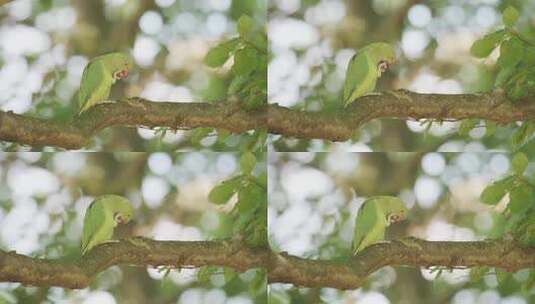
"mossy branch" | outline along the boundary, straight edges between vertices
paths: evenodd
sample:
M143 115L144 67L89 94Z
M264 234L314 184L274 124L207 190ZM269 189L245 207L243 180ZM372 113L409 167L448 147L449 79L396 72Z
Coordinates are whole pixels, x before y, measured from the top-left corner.
M340 289L355 289L360 287L372 273L385 266L397 266L402 265L418 267L443 266L453 268L466 268L480 266L496 267L509 271L514 271L525 268L535 268L535 248L526 249L518 246L511 241L484 241L462 242L440 241L428 241L411 238L400 241L395 241L372 245L350 260L344 261L312 260L289 255L285 253L274 254L270 265L269 282L291 283L298 286L309 287L330 287Z
M165 127L176 130L203 127L208 127L224 129L235 133L239 133L254 129L265 127L266 123L265 110L258 110L248 111L241 109L236 102L227 102L214 104L202 103L154 102L139 98L133 98L112 103L106 103L97 105L75 118L67 124L0 111L0 140L33 146L53 146L68 149L78 149L87 146L96 134L107 127L117 126L144 127L148 128Z
M268 123L270 132L290 137L309 139L324 139L334 141L344 141L350 139L356 130L364 124L374 119L383 118L392 118L409 120L426 119L432 119L438 121L456 121L469 118L487 119L502 125L518 121L535 120L535 97L528 100L522 100L512 103L504 94L498 93L472 94L424 94L403 90L383 92L379 95L368 95L360 98L342 111L329 113L297 111L275 105L268 108Z
M115 126L142 127L150 128L165 127L172 129L191 129L199 127L207 127L227 130L234 133L240 133L255 129L267 129L270 133L305 139L322 139L334 141L344 141L350 139L357 129L371 120L381 118L414 119L431 119L439 121L447 121L474 118L486 119L504 124L535 119L535 100L520 100L515 103L510 102L505 95L498 93L474 94L421 94L403 90L397 90L376 95L364 96L347 108L334 112L310 112L291 109L273 104L253 110L241 109L238 102L200 103L154 102L139 98L133 98L122 101L97 105L67 124L0 111L0 140L39 147L44 146L53 146L68 149L77 149L87 146L92 138L105 128Z
M199 267L208 265L230 267L238 271L244 271L251 268L265 267L264 263L267 259L266 250L251 249L244 244L232 241L158 241L142 238L134 238L135 241L124 240L117 242L103 244L96 247L77 261L71 262L53 259L32 258L12 252L7 252L0 250L0 282L19 282L25 285L42 286L56 286L74 289L85 288L90 284L95 275L113 265L126 265L143 267L152 266L168 266L177 268L186 267Z
M365 249L358 256L338 261L308 259L290 255L286 253L275 253L267 248L251 248L237 241L157 241L135 237L135 241L127 240L111 243L106 243L96 247L87 255L76 261L34 258L11 252L0 251L0 282L19 282L25 285L42 286L56 286L75 289L88 287L95 275L113 265L126 265L142 267L168 266L178 268L184 267L219 266L229 267L239 271L255 268L266 268L268 272L268 283L288 283L305 287L329 287L341 289L355 289L361 286L372 273L385 266L393 266L404 265L418 267L443 266L452 268L484 266L495 267L510 271L514 271L525 268L535 268L535 248L521 248L512 241L497 240L491 241L458 242L442 241L428 241L411 238L376 244Z

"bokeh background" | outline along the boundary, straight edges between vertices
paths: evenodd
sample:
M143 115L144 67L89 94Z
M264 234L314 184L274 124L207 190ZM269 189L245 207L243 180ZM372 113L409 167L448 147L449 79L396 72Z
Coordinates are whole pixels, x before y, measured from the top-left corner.
M377 91L403 88L422 93L436 93L449 94L482 92L492 90L497 70L493 68L498 51L484 61L470 56L469 50L473 42L489 31L501 25L501 11L510 4L520 10L519 29L528 37L535 38L535 19L532 13L535 9L535 2L530 0L418 1L413 0L271 0L268 9L268 32L272 57L268 67L268 102L310 111L333 111L341 108L341 98L347 63L359 48L373 42L382 41L393 43L397 48L398 60L378 82ZM273 147L280 151L441 151L445 152L482 151L486 149L507 149L512 127L501 127L493 134L485 137L485 127L477 128L467 136L457 135L458 122L433 123L427 131L427 125L417 121L381 119L367 123L361 128L357 140L334 144L326 141L286 139L278 135L272 137Z
M113 51L124 51L132 54L137 68L126 80L117 82L112 91L111 99L138 96L155 101L188 102L215 102L225 99L228 85L231 80L227 68L213 69L204 66L203 59L208 50L219 42L236 35L236 20L245 13L261 24L266 23L266 0L105 0L97 1L77 0L67 1L37 0L17 0L0 7L0 110L66 122L70 121L76 112L77 92L83 69L90 58ZM188 131L171 131L128 128L111 128L100 133L88 150L125 151L184 150L192 147L219 150L234 150L247 136L231 136L224 142L218 142L216 136L208 136L199 143L191 142ZM0 148L4 150L24 150L29 148L4 143Z
M310 259L344 259L351 255L351 245L356 214L365 199L375 195L392 195L400 197L409 209L408 219L392 226L387 231L387 238L410 236L436 241L466 241L500 237L504 230L505 220L499 212L505 207L506 199L496 206L485 205L478 200L481 192L490 182L507 175L510 165L510 155L501 153L331 153L280 153L269 153L268 166L268 236L271 247L275 250ZM515 272L511 279L500 285L493 271L477 282L471 281L468 269L443 269L437 277L439 270L411 267L393 267L387 266L374 273L363 287L350 291L343 291L330 288L301 288L288 284L270 284L270 303L363 303L375 304L398 303L453 303L458 304L479 303L491 304L505 303L526 304L535 302L535 290L522 291L521 284L528 279L528 269ZM535 168L533 162L528 168L528 175L534 174Z
M78 258L83 219L86 209L95 196L106 194L120 194L130 199L135 209L134 221L115 230L117 238L135 235L161 240L211 240L233 236L234 219L227 205L214 205L208 201L208 193L215 185L239 172L239 154L231 153L116 153L0 153L0 248L34 257L72 259ZM27 287L17 283L0 283L0 303L87 303L102 304L125 303L218 303L249 304L266 302L266 286L251 287L264 273L253 269L233 277L230 272L219 269L205 280L197 277L199 269L173 269L165 276L166 270L146 267L113 266L98 275L89 289L73 290L54 287L48 288ZM257 168L265 168L265 163L258 164Z

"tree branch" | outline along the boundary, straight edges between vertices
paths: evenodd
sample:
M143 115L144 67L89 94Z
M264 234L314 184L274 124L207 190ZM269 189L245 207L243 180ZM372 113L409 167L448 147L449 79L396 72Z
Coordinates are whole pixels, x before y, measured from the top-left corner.
M268 283L290 283L298 286L313 287L331 287L341 289L355 289L361 286L372 273L385 266L404 265L418 267L443 266L454 268L484 266L495 267L510 271L535 267L535 248L520 248L512 241L499 240L493 241L453 242L436 242L410 238L372 245L350 260L340 261L316 260L301 258L284 253L273 253L267 248L252 248L235 241L158 241L142 238L134 238L100 245L78 261L33 258L11 252L0 251L0 282L19 282L25 285L44 286L58 286L68 288L83 288L88 286L95 275L113 265L149 266L198 267L210 265L230 267L238 271L243 271L253 268L268 268Z
M239 104L227 102L214 104L202 103L153 102L138 98L132 98L127 100L96 105L80 116L75 118L69 124L65 124L37 118L27 117L9 112L0 112L0 140L35 146L54 146L69 149L77 149L86 146L94 135L103 129L112 126L132 126L153 128L158 127L167 127L173 129L189 129L199 127L208 127L225 129L232 132L239 133L254 129L265 127L266 122L265 110L247 111L239 108Z
M7 252L0 250L0 282L19 282L25 285L44 286L57 286L76 289L87 287L95 275L113 265L125 264L135 266L170 266L178 268L191 266L198 267L209 265L230 267L238 271L244 271L251 268L265 267L264 261L268 260L267 250L250 248L240 243L229 241L158 241L142 238L134 238L135 242L126 240L103 244L97 247L77 261L73 262L51 259L32 258L12 252Z
M440 121L459 120L469 118L487 119L502 124L535 119L535 100L520 100L515 103L511 103L504 94L498 93L474 94L422 94L404 90L397 90L383 93L379 95L372 95L361 97L343 111L334 113L306 112L293 110L275 105L269 107L268 114L269 132L297 138L320 139L325 139L333 141L344 141L351 138L354 131L367 122L379 118L418 119L426 118Z
M300 111L279 106L275 104L249 111L240 108L238 102L201 103L153 102L138 98L134 98L118 102L97 105L67 124L0 111L0 140L35 146L54 146L69 149L77 149L88 145L90 139L103 129L111 126L154 127L167 127L171 129L190 129L198 127L207 127L223 129L236 133L240 133L254 129L268 129L270 133L293 137L309 139L324 139L334 141L342 141L350 139L354 131L370 120L380 118L417 119L426 118L440 121L473 118L487 119L502 124L535 119L535 103L531 100L522 100L512 104L502 93L444 95L442 94L421 94L403 90L396 90L377 95L364 96L347 108L333 113Z
M372 273L385 266L403 265L421 267L440 266L453 267L464 267L487 266L500 268L509 271L535 267L535 248L526 249L517 246L511 241L502 241L446 242L434 242L409 238L407 242L397 241L376 244L367 248L350 261L309 260L283 253L273 255L268 274L269 282L291 283L298 286L311 287L330 287L340 289L355 289L361 286Z

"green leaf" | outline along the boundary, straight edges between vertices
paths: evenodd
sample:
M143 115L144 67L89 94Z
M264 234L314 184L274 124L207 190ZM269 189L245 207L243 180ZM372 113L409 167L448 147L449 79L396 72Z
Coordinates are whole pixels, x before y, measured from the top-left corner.
M517 22L519 16L519 12L514 8L515 7L509 6L504 11L502 15L502 21L506 27L513 27L516 22Z
M242 154L242 155L240 159L240 166L241 172L245 175L250 175L256 164L256 158L252 152L248 151L247 151Z
M512 168L517 175L522 175L524 172L528 164L528 159L524 153L520 152L515 154L511 162L512 166Z
M509 79L515 71L516 70L515 67L509 66L510 67L501 68L496 77L495 86L499 87L503 87L503 86Z
M267 279L266 270L264 269L259 269L255 271L255 278L251 281L249 288L252 294L265 294L267 283Z
M500 49L500 55L498 59L497 64L503 68L510 67L514 67L523 59L524 49L523 43L516 37L512 37L501 44Z
M225 267L223 271L224 276L224 280L226 284L227 283L234 279L237 275L237 274L233 269L229 267Z
M459 128L459 135L463 136L467 136L472 129L479 123L480 119L463 119Z
M535 47L527 47L526 49L525 47L524 61L523 63L527 66L531 66L535 65Z
M196 128L192 131L190 135L190 142L196 145L200 144L200 141L205 137L212 132L213 128L210 128L203 127L199 128Z
M527 185L520 185L511 190L509 197L511 198L508 205L508 209L513 213L518 214L522 213L526 210L533 205L534 197L533 189Z
M527 293L529 293L531 289L535 286L535 270L531 270L528 278L522 285L522 292Z
M212 275L218 272L218 267L214 266L202 266L199 270L197 274L197 280L202 283L207 283Z
M245 47L237 51L234 56L234 64L232 70L234 74L238 76L243 75L247 75L256 69L258 61L257 60L257 51L253 48L249 47Z
M506 92L508 97L514 102L528 95L528 88L525 84L525 76L523 76L518 78L513 78L511 79L509 84L506 88Z
M522 125L515 130L511 138L511 143L514 149L518 149L528 142L532 137L535 131L535 124L532 122L523 122Z
M240 37L245 38L247 37L249 33L253 31L254 27L254 20L250 17L246 15L243 15L239 18L237 27Z
M208 196L209 201L215 204L223 204L227 203L234 194L239 188L241 184L242 178L243 177L239 176L226 181L224 181L218 185L213 188L210 192Z
M516 240L523 246L530 247L535 246L535 211L532 207L525 212L518 213L511 216L517 219L514 223L513 229L511 229L513 237Z
M218 142L224 142L231 134L231 132L227 130L223 129L217 129L218 138Z
M486 130L485 132L485 136L492 136L495 132L497 128L497 124L495 122L488 120L485 121L485 126Z
M265 196L265 191L253 183L251 183L239 191L238 196L239 203L238 204L238 209L241 214L247 213L255 209L259 206L262 201L267 199Z
M495 269L497 280L500 285L504 284L506 280L507 280L510 275L511 274L507 272L497 268L495 268Z
M250 79L250 77L239 75L241 76L235 76L232 80L228 88L228 94L235 94L240 91L244 86Z
M484 58L488 56L497 46L502 40L505 34L505 30L500 30L486 35L480 39L476 40L471 47L470 52L474 57L480 58Z
M481 194L480 199L483 203L491 205L495 205L504 197L507 192L509 192L513 185L515 178L514 176L509 176L505 178L497 181L496 181L485 188Z
M218 67L224 64L228 59L238 44L239 40L236 38L222 43L210 49L204 58L204 62L207 66L212 67Z
M267 171L264 171L260 173L258 177L258 181L266 190L267 188Z
M256 109L266 104L267 100L265 95L261 92L260 92L255 89L253 89L247 97L242 104L242 107L246 110L251 110Z
M490 269L487 267L475 267L471 269L469 274L470 280L472 283L476 283L480 281L483 277L484 275L488 273Z

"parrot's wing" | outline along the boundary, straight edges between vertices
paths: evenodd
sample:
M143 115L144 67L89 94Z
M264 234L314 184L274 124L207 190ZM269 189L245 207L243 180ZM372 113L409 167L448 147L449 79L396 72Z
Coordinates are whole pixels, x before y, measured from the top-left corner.
M82 241L82 253L85 253L92 239L102 227L105 223L105 216L106 216L104 207L102 203L98 203L98 201L93 201L87 209L85 214L83 230Z
M364 83L366 79L373 71L374 66L371 66L371 61L366 51L362 51L353 56L349 63L348 68L346 72L346 77L344 85L344 90L343 95L344 103L347 104L354 90L360 85Z
M353 253L356 253L357 250L367 234L371 232L380 219L378 217L377 206L373 201L369 200L363 204L359 210L356 220L352 248Z
M102 99L108 98L110 89L113 82L113 77L106 74L106 70L101 60L93 60L88 64L84 70L81 81L79 92L79 108L81 113L99 101L99 97L103 95ZM109 81L109 85L105 83Z

